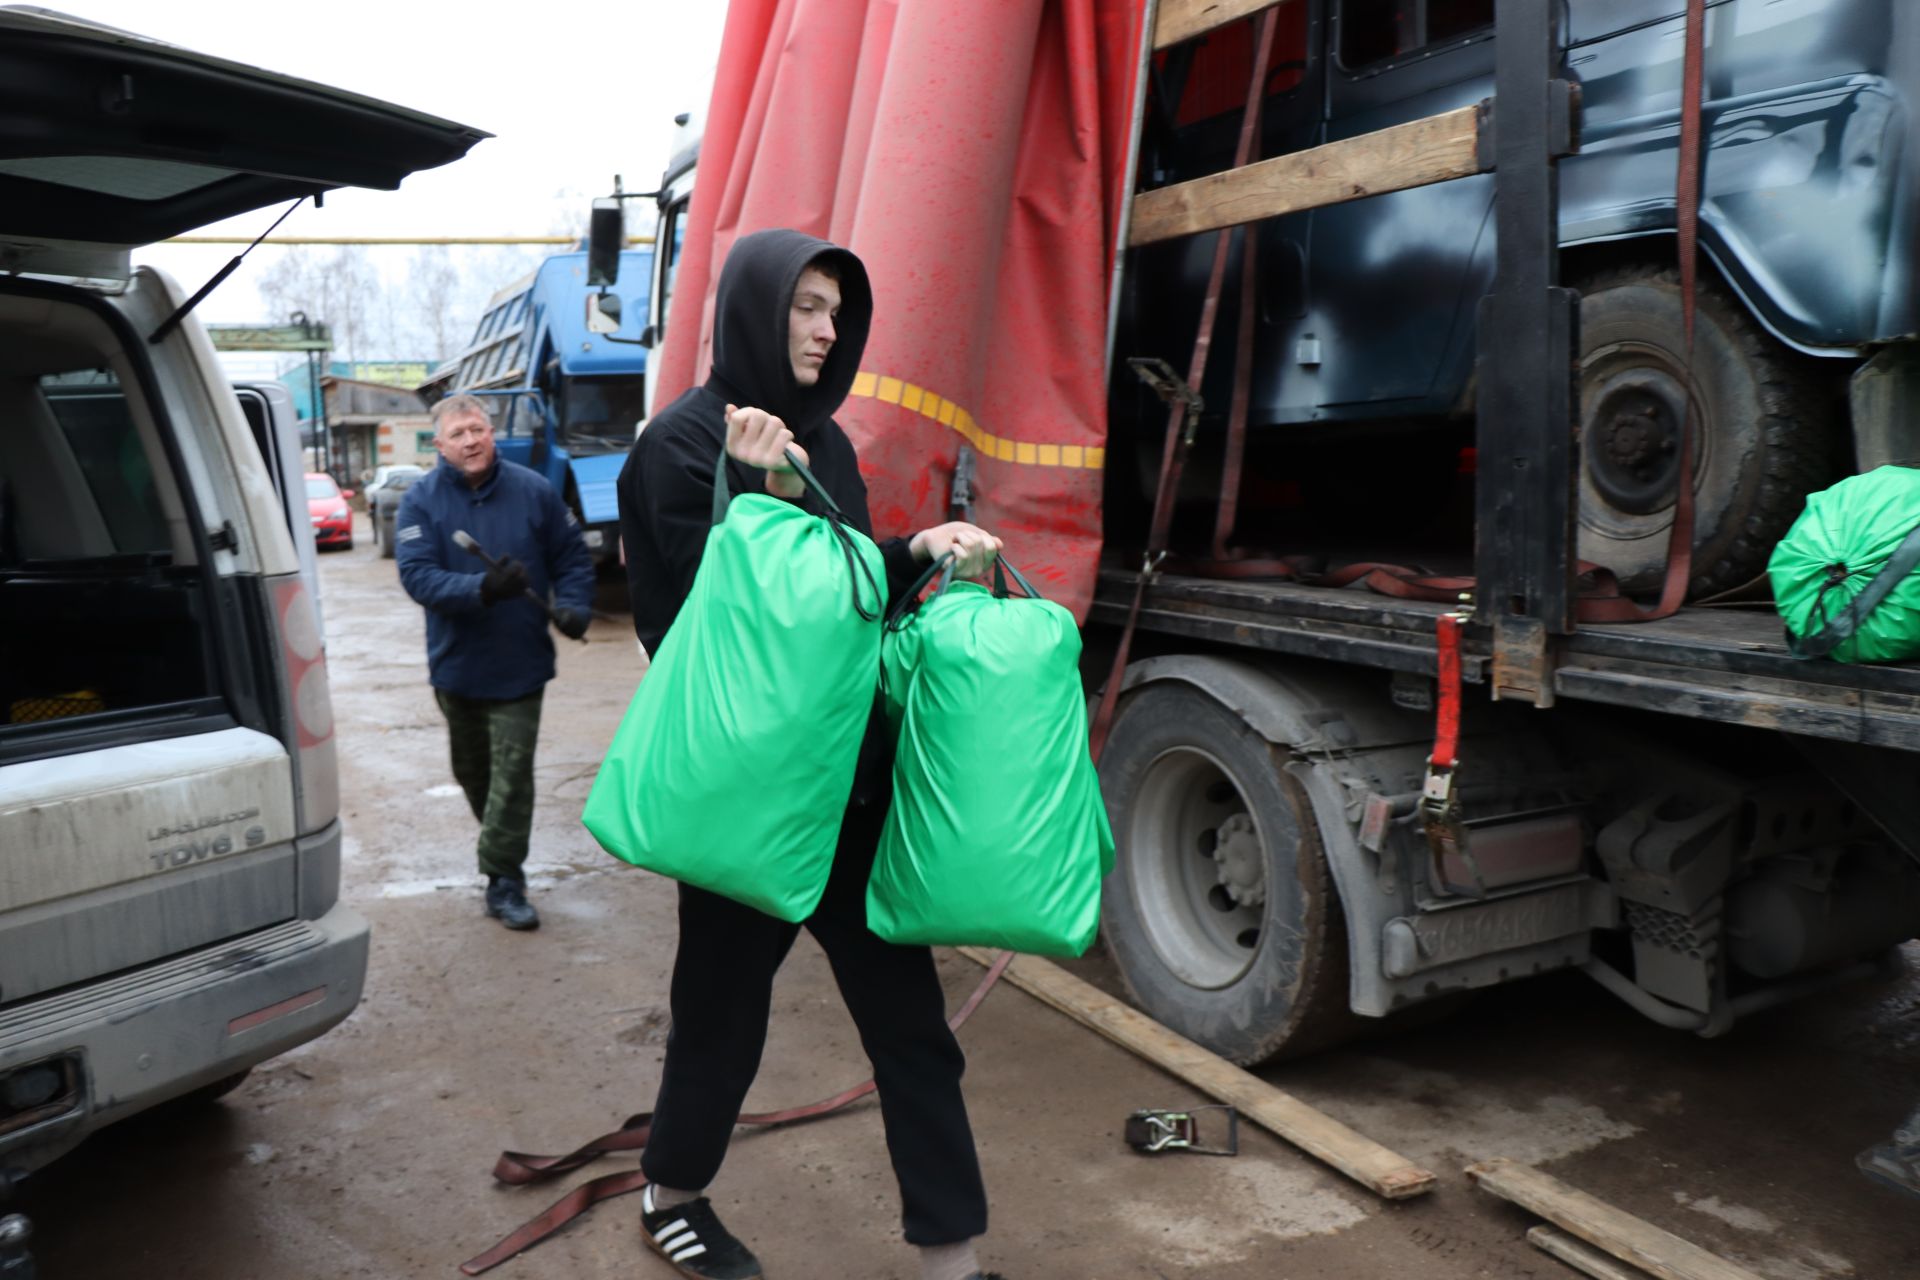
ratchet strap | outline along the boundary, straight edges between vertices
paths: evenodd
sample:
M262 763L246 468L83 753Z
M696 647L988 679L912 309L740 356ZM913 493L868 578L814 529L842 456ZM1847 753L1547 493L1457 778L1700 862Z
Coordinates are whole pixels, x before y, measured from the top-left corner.
M648 1183L644 1172L637 1168L596 1178L579 1186L482 1253L460 1265L466 1276L478 1275L538 1245L599 1202L639 1190ZM537 1155L511 1151L501 1152L492 1172L497 1181L510 1185L528 1185L570 1173L606 1155L644 1150L650 1136L653 1113L642 1113L629 1117L618 1129L596 1138L563 1155ZM736 1120L739 1125L770 1129L828 1116L875 1091L876 1083L872 1079L811 1104L763 1113L744 1113ZM1003 975L1014 953L1002 950L968 998L948 1020L955 1032L966 1022Z
M1208 1155L1234 1156L1238 1151L1238 1113L1232 1105L1207 1105L1178 1110L1139 1110L1129 1115L1123 1130L1123 1139L1129 1146L1143 1154L1158 1154L1171 1151ZM1199 1119L1200 1113L1223 1113L1227 1131L1224 1140L1210 1144L1202 1138Z

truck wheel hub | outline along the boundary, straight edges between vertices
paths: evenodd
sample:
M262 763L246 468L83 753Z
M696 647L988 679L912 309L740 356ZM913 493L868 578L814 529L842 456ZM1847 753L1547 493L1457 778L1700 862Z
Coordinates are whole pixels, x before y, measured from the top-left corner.
M1227 818L1218 828L1213 853L1220 885L1236 905L1249 907L1263 905L1265 900L1264 860L1259 839L1249 815L1239 812Z
M1583 415L1584 464L1597 491L1616 509L1638 515L1653 514L1672 506L1678 469L1684 396L1681 384L1664 369L1642 367L1627 369L1610 378L1589 398Z

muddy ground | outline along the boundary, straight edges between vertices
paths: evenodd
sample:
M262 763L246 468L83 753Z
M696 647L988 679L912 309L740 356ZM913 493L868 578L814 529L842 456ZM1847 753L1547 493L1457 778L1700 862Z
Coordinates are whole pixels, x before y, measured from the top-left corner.
M421 616L366 538L321 560L347 834L343 893L374 925L365 1001L338 1030L261 1068L224 1102L138 1119L101 1135L29 1184L42 1279L442 1277L558 1196L563 1187L501 1189L487 1173L500 1149L562 1151L651 1105L666 1031L665 987L675 940L671 885L605 857L576 820L600 755L631 693L639 664L617 587L584 645L564 643L542 726L532 887L545 927L523 936L483 920L472 862L473 822L447 771L444 729L425 682ZM967 1087L994 1208L982 1259L1014 1280L1268 1280L1283 1277L1547 1280L1575 1274L1523 1241L1529 1217L1470 1187L1461 1167L1495 1155L1530 1162L1776 1280L1920 1278L1920 1203L1875 1188L1854 1173L1853 1153L1884 1135L1920 1094L1920 977L1911 976L1755 1018L1715 1042L1655 1028L1576 975L1490 992L1439 1023L1266 1072L1271 1080L1440 1174L1434 1195L1389 1205L1257 1130L1234 1159L1132 1155L1118 1137L1129 1110L1202 1102L1190 1089L1008 987L995 992L961 1034L971 1060ZM756 1248L775 1280L912 1280L876 1110L871 1103L805 1128L741 1138L715 1189L730 1225ZM863 1061L821 955L805 934L780 978L767 1059L749 1106L776 1107L814 1099L865 1077ZM500 1278L668 1276L639 1243L635 1201L608 1202L551 1242L491 1273ZM940 964L956 1001L979 979L974 964L947 953ZM1111 986L1098 953L1077 971Z

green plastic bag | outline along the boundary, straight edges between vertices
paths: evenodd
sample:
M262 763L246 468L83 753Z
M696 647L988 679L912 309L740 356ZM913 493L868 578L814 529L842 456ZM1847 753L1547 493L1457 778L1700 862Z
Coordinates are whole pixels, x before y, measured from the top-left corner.
M1083 955L1098 929L1100 882L1113 865L1114 845L1088 744L1086 705L1079 678L1080 635L1070 611L1045 600L1015 571L1026 598L1009 598L997 565L995 590L951 581L951 560L942 559L921 583L942 572L941 588L922 606L912 609L920 588L909 593L889 623L882 647L882 680L887 713L897 733L893 799L867 890L867 924L880 937L902 944L981 945L1047 955Z
M873 700L885 598L884 563L872 540L844 523L831 499L796 459L795 466L831 512L823 518L768 495L746 494L728 504L724 453L716 473L714 521L690 595L670 628L611 742L581 820L603 848L620 859L743 903L788 922L809 917L824 893Z
M1769 577L1794 657L1809 659L1828 655L1841 662L1894 662L1920 656L1920 552L1920 469L1885 466L1840 482L1809 497L1806 508L1769 560Z

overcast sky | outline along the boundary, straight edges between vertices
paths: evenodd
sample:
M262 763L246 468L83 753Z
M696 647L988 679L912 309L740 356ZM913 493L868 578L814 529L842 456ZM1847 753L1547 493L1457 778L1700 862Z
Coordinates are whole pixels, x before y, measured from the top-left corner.
M725 0L623 0L594 4L426 3L422 0L331 0L321 5L274 5L248 0L39 0L49 7L176 44L364 93L491 132L462 162L413 175L398 192L342 191L329 195L321 211L305 205L280 228L280 234L393 236L551 234L593 195L606 193L618 172L629 190L651 190L665 166L679 111L705 112L725 14ZM268 321L253 283L278 250L264 245L199 309L205 321ZM238 250L231 247L157 246L136 254L196 288ZM203 229L209 233L258 235L278 213L267 210ZM401 269L412 249L372 249L383 272Z

